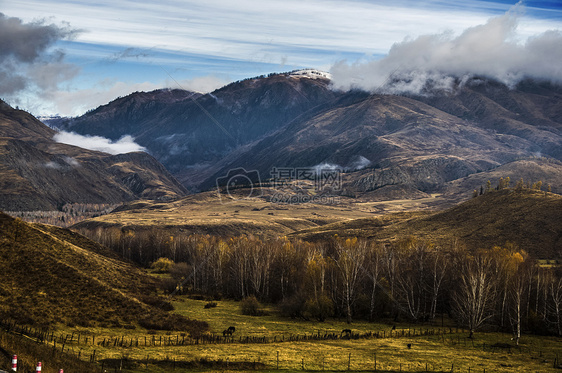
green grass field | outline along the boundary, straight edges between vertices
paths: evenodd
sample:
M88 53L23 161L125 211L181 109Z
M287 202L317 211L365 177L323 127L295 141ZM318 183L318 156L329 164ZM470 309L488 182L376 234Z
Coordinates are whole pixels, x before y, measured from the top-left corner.
M89 358L95 349L97 362L112 370L120 367L127 372L141 372L255 370L273 371L278 369L285 371L344 371L375 371L375 358L378 372L426 372L451 372L521 372L551 372L558 353L562 358L562 339L552 337L522 336L520 348L491 350L490 346L496 343L513 343L508 334L496 333L477 333L473 340L466 338L468 334L461 331L443 335L419 335L421 330L438 330L439 326L398 324L396 333L405 333L406 337L297 341L288 341L290 336L321 333L340 333L342 329L350 328L355 333L383 331L388 336L390 325L377 323L359 322L348 325L344 321L330 319L322 323L281 317L273 307L266 307L269 316L254 317L241 315L237 301L218 301L215 308L204 309L205 301L195 300L183 296L174 298L173 303L177 313L210 323L211 333L219 334L230 325L235 325L234 343L195 344L182 346L170 345L142 346L144 336L159 338L182 338L174 334L158 333L150 334L145 330L138 328L134 330L118 329L60 329L61 333L78 332L96 336L96 345L67 345L68 349ZM99 346L101 339L110 338L141 339L140 346L125 347ZM238 343L240 336L284 338L285 342L267 343Z

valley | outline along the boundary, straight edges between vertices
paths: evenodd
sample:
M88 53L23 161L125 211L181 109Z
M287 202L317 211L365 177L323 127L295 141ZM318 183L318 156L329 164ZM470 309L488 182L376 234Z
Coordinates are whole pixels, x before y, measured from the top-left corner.
M215 372L554 373L562 368L562 2L533 0L401 1L171 1L4 0L0 12L0 373L162 373Z
M144 372L241 370L290 371L350 370L405 371L555 371L562 330L558 309L562 252L562 161L558 151L560 143L559 87L525 81L513 90L493 81L474 81L458 87L454 96L437 91L433 97L332 91L328 75L306 71L264 76L238 81L206 95L182 90L136 92L75 118L50 119L51 128L117 141L129 134L148 151L112 154L57 142L56 132L25 112L1 104L0 119L0 360L2 369L16 350L28 371L40 356L48 373L63 365L67 370ZM470 285L484 277L477 300ZM480 313L471 313L471 303L484 302Z

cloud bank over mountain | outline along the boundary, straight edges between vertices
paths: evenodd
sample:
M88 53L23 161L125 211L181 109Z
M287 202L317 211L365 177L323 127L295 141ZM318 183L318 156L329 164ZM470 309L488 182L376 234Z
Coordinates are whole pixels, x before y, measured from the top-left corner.
M562 32L558 30L549 30L533 36L522 42L518 39L518 21L523 10L522 6L518 5L502 16L492 18L484 24L468 28L458 36L450 32L421 36L394 44L387 55L380 59L366 62L348 63L344 61L335 64L331 70L334 87L341 90L358 89L398 94L403 93L423 94L424 89L452 89L454 83L476 76L492 78L511 86L526 78L531 78L562 83Z
M54 140L60 143L76 146L91 150L99 151L115 155L115 154L119 154L142 151L146 151L146 149L135 142L133 137L129 135L125 135L118 140L113 142L109 139L99 136L85 136L72 132L62 131L54 135Z

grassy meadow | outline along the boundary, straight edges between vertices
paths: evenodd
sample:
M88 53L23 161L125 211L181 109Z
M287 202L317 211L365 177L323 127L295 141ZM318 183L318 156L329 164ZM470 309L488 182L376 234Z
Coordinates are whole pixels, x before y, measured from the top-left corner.
M143 346L142 338L182 338L179 332L153 332L138 328L133 330L110 328L76 328L60 327L59 332L63 334L73 332L96 337L96 345L68 345L67 349L86 358L91 356L94 349L97 363L109 369L120 369L127 372L140 372L253 370L314 371L375 371L375 361L377 372L446 372L547 372L556 371L554 365L558 355L562 356L562 338L523 335L519 348L491 348L495 343L515 345L510 339L511 335L503 333L477 333L474 339L467 339L468 333L448 326L445 318L445 328L440 328L441 319L437 325L419 325L397 324L393 334L400 336L388 338L392 325L379 323L355 322L350 325L343 320L329 319L324 322L296 320L280 316L274 307L264 307L267 315L255 317L242 315L239 308L239 303L234 301L218 301L215 308L203 308L207 301L190 299L186 296L174 297L173 304L179 314L209 323L211 333L222 335L222 330L232 325L236 327L232 343L213 343L182 345ZM339 339L333 340L289 340L297 336L331 333L340 335L342 330L350 328L354 333L385 332L386 338ZM132 347L126 342L124 347L99 345L103 338L141 339L138 348L134 342ZM240 343L241 338L267 336L284 342L258 343ZM434 335L420 335L420 330L425 334L425 330L435 330ZM445 330L447 334L439 334L436 330Z

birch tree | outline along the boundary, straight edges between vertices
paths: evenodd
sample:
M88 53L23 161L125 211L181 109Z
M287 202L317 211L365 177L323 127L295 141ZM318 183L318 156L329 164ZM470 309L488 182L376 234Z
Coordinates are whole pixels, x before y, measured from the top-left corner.
M344 240L339 239L336 243L336 255L333 259L342 280L343 290L343 295L346 312L347 323L351 323L352 319L352 306L355 300L358 281L365 258L367 245L363 240L358 242L357 238Z
M472 338L475 331L487 320L493 315L491 307L493 301L494 291L494 281L492 268L493 261L490 255L484 252L479 252L474 255L468 255L461 257L458 263L458 287L453 297L454 306L458 315L468 328L470 332L469 338Z

